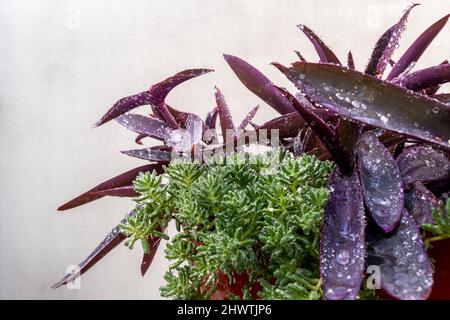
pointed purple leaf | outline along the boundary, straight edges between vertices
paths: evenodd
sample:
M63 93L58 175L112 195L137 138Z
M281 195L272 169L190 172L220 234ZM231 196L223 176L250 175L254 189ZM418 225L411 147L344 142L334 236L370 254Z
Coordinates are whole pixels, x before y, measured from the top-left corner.
M439 201L435 195L430 191L420 182L416 181L414 184L412 189L405 191L405 207L411 214L415 220L418 225L427 224L434 224L435 222L432 215L432 208L439 208Z
M366 69L365 73L372 75L377 75L381 76L384 72L388 63L390 60L395 49L398 45L402 31L404 30L410 11L419 4L413 4L407 8L398 23L397 23L386 31L380 38L377 42L371 56L370 60Z
M356 157L356 147L360 138L363 129L362 125L358 123L347 119L341 118L336 128L339 138L341 144L344 149L350 157L353 164Z
M353 69L355 69L355 65L352 53L350 50L348 53L347 60L347 64L348 68Z
M145 134L138 134L138 135L135 139L135 143L141 145L143 144L142 141L144 138L149 137Z
M442 86L443 85L439 84L417 91L421 94L423 94L429 96L435 95L441 88ZM440 65L448 64L448 60L444 60Z
M137 114L125 114L116 118L116 121L121 125L128 129L137 133L145 135L163 141L167 136L167 135L172 129L164 122L155 118L150 117Z
M290 102L276 89L271 81L258 70L240 58L234 56L223 54L224 58L241 82L252 92L281 114L286 114L294 111L294 110Z
M345 117L367 124L400 133L414 138L444 146L450 149L450 108L439 102L422 95L410 92L405 89L368 75L336 65L304 63L297 62L290 68L284 68L283 73L301 90L315 102L319 103L324 107Z
M329 47L325 45L325 43L310 29L306 26L301 24L297 26L307 37L314 46L315 49L319 56L321 62L326 63L328 63L341 64L339 60Z
M94 126L96 127L116 118L121 115L131 110L143 105L147 105L152 104L153 99L150 94L146 91L140 93L123 98L117 101L108 111Z
M394 83L398 85L406 88L410 90L416 91L439 85L446 83L450 81L450 64L441 64L436 66L420 70L413 73L397 79Z
M121 151L122 153L127 155L133 157L158 163L161 164L165 164L170 162L171 160L171 151L167 150L161 150L159 145L155 147L153 147L141 149L135 149L131 150Z
M448 181L450 178L450 161L444 154L428 146L422 145L416 145L406 148L396 159L404 185L407 185L419 180L423 183L432 183L442 181Z
M314 155L320 160L329 160L331 157L331 155L327 149L320 140L314 132L308 127L304 127L294 139L293 144L293 150L295 155L297 156L303 153L306 153L310 155Z
M419 229L414 220L408 211L404 210L399 226L396 230L389 234L384 234L376 230L367 230L367 236L368 244L367 251L368 253L367 264L380 267L381 287L392 297L403 300L413 300L426 299L430 294L433 282L432 267L426 251L423 244Z
M365 247L365 239L364 230L365 226L363 202L360 183L357 174L346 177L335 171L330 177L329 186L331 194L325 210L324 219L321 236L321 254L320 269L324 294L326 299L331 300L356 299L359 293L364 271Z
M415 41L405 52L394 66L388 76L386 80L391 80L395 78L403 73L407 73L415 64L424 52L429 45L445 25L450 15L448 14L442 18L432 25L419 36Z
M126 186L132 183L135 178L137 177L140 172L146 172L155 170L158 173L162 173L162 164L150 164L135 168L112 178L98 185L93 188L62 205L57 209L60 211L67 210L87 203L98 199L105 196L94 192L114 189Z
M256 114L259 108L259 105L258 105L252 109L251 110L246 116L238 127L237 129L243 131L252 120Z
M149 236L147 241L148 243L148 247L150 251L148 253L144 253L143 256L141 264L141 274L143 277L151 265L153 260L161 241L161 237L155 237ZM157 230L159 231L163 230L159 227L157 227Z
M133 185L127 185L129 186L118 187L118 188L95 191L92 192L92 195L97 196L106 196L125 197L134 197L138 196L138 193L134 191L134 189Z
M189 69L180 72L154 85L150 87L149 92L153 98L153 104L157 105L164 102L167 96L173 88L186 81L213 71L212 69Z
M300 52L295 50L296 51L294 51L301 62L307 62L305 58L304 58Z
M305 122L298 112L294 111L294 112L283 115L275 118L259 126L257 130L261 129L268 130L269 133L272 129L274 130L279 129L279 137L282 138L294 137L304 126Z
M166 105L171 114L173 115L177 123L180 127L184 128L186 127L186 123L189 118L194 118L198 121L204 122L200 119L200 117L192 113L181 111L172 107L168 105Z
M399 169L396 162L390 153L372 132L364 132L361 136L358 146L357 152L358 158L358 170L362 184L365 203L373 219L384 232L390 232L397 226L400 220L404 204L404 198L402 184Z
M216 123L218 112L218 108L216 107L211 111L209 112L205 120L205 123L207 127L211 129L215 129L216 127Z
M152 86L149 90L121 99L112 106L108 111L94 126L99 126L139 106L150 104L156 106L158 110L166 121L173 127L177 127L176 123L167 108L164 102L166 97L173 88L182 83L188 80L212 71L214 71L209 69L188 69L190 70L185 70L167 79Z
M235 129L232 118L231 113L228 107L224 97L221 92L216 86L215 89L215 97L217 105L219 117L220 119L221 129L224 140L225 139L227 135L226 134L227 130L234 130Z
M335 162L343 173L348 173L351 171L352 165L350 157L343 148L338 138L333 131L321 118L311 111L314 107L306 98L301 95L296 98L287 91L280 88L280 91L291 101L293 106L300 115L305 119L306 125L310 127L333 156ZM274 65L278 66L280 65L276 64Z
M87 271L106 255L113 249L119 245L126 237L120 230L120 225L118 225L109 233L106 236L96 248L90 253L86 259L82 261L74 271L74 272L68 274L59 281L51 287L55 289L61 286L73 281L79 277ZM125 219L120 223L124 223L126 221Z

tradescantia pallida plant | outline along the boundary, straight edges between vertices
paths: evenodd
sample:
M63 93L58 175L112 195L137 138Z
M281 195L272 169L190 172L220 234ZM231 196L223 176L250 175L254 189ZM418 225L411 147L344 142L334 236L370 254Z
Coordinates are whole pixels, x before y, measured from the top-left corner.
M140 195L132 183L141 172L163 173L163 166L170 162L172 151L192 154L198 144L207 148L231 144L248 132L259 134L263 130L277 129L282 147L298 156L302 154L313 155L322 160L331 160L337 165L328 182L330 194L323 217L320 239L320 280L324 299L355 299L359 296L366 265L380 266L382 289L392 297L399 299L424 299L429 296L433 283L432 266L427 254L419 227L438 234L425 242L448 237L444 230L450 230L448 213L438 201L445 199L450 187L450 98L448 93L438 93L442 85L450 80L450 66L446 60L439 65L412 72L414 66L429 45L444 27L449 17L445 16L426 29L395 63L392 58L411 11L416 5L406 9L400 20L387 30L377 42L364 72L356 72L351 51L347 56L347 68L323 41L308 27L299 25L318 53L319 63L307 62L299 52L299 60L288 67L278 63L272 63L300 90L294 95L275 85L264 75L242 59L229 55L223 56L240 81L252 92L280 113L279 117L260 125L251 122L258 108L253 108L239 126L235 126L224 98L219 89L215 91L216 106L203 121L199 116L175 108L165 103L165 99L172 89L183 82L211 71L207 69L194 69L181 72L137 94L121 99L112 106L96 125L101 125L113 120L137 134L136 142L141 145L143 139L149 137L163 142L159 146L126 151L127 155L150 161L147 165L130 170L99 185L61 206L58 210L66 210L106 196L135 197ZM79 272L68 275L53 286L57 287L71 281L90 268L107 253L132 234L118 225L79 266ZM143 275L150 265L165 229L163 225L154 225L143 243L145 250L141 270ZM147 116L130 113L133 109L145 105L151 106L151 113ZM218 117L224 140L220 140L214 133ZM180 138L179 130L185 130L191 133L189 141ZM121 222L126 225L130 217L135 217L137 212L133 211ZM201 124L201 134L195 134L194 123ZM245 131L250 124L254 129Z

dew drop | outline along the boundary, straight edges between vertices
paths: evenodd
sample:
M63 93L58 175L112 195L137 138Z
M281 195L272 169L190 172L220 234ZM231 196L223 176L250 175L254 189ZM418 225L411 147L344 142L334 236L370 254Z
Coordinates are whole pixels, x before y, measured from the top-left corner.
M349 251L344 249L345 250L340 251L336 258L336 260L339 264L344 265L348 264L350 260L350 256Z
M343 94L341 92L337 92L336 94L335 92L335 95L338 99L343 100L345 98Z

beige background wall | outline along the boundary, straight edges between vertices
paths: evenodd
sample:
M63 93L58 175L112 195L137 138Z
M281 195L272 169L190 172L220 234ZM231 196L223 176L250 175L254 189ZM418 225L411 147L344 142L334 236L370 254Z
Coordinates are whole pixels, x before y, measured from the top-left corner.
M212 68L217 71L178 87L168 99L171 104L204 115L213 105L213 86L218 85L226 96L236 119L241 119L249 108L261 102L239 83L222 58L221 53L235 54L251 62L278 83L288 86L287 80L268 64L275 60L286 64L296 59L292 51L299 48L308 59L316 59L311 45L295 26L302 22L317 32L343 60L349 48L353 51L357 66L364 68L373 45L380 34L397 20L409 2L388 0L302 1L214 1L210 0L86 1L74 0L34 1L0 0L0 298L38 298L42 299L113 298L137 299L158 298L163 271L167 265L160 251L146 277L142 279L139 273L141 251L138 246L133 252L121 246L82 278L80 290L50 289L51 284L60 278L69 264L78 264L132 206L131 201L120 199L104 199L64 213L54 211L58 205L103 180L142 163L117 152L134 146L133 135L112 122L94 130L89 127L119 98L145 89L151 84L185 68L202 67ZM411 13L408 28L401 41L402 49L430 24L450 11L449 1L425 1ZM437 64L450 55L450 26L446 27L419 63L419 67ZM256 120L267 119L275 114L264 104Z

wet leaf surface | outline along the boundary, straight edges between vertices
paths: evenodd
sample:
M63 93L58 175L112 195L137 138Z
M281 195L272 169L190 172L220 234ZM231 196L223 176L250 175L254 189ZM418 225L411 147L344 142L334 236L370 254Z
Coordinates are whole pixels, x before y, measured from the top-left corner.
M432 208L439 208L439 201L434 194L430 191L420 182L416 181L413 186L413 188L405 192L405 207L412 216L418 225L427 224L435 224L434 220L432 216Z
M125 235L120 232L120 224L112 229L94 250L89 254L85 260L83 260L73 272L66 275L59 281L51 287L55 289L61 286L73 281L89 270L91 268L100 260L116 247L124 240L127 239ZM123 223L127 220L125 219L120 223ZM130 215L134 214L132 211Z
M331 176L329 181L330 197L325 211L324 220L321 237L321 263L320 267L324 293L326 299L332 300L351 299L356 299L359 293L364 270L365 246L364 228L365 228L363 199L362 197L361 186L357 174L347 177L343 176L336 170Z
M344 117L348 117L367 124L396 132L425 141L438 144L450 149L450 108L444 104L413 92L409 92L405 89L362 73L335 65L306 63L296 62L289 68L284 67L282 71L295 85L314 101Z
M418 4L413 4L407 8L399 21L393 26L386 31L380 38L377 42L373 51L368 65L365 72L371 75L382 75L384 72L392 56L394 51L398 45L402 33L405 29L405 27L410 11Z
M138 149L123 151L121 151L122 153L132 157L150 161L163 164L168 163L171 161L171 152L166 150L161 150L157 148L159 147L149 147L151 148Z
M301 24L297 26L307 37L310 40L319 56L321 62L327 63L331 63L340 64L339 60L329 47L314 33L311 29L304 25Z
M450 179L450 161L443 153L434 149L429 146L421 145L415 145L407 148L400 154L396 160L399 167L404 186L418 181L426 183L445 181Z
M124 187L132 183L133 180L137 177L140 172L150 172L154 170L158 173L162 173L162 165L158 164L151 164L138 167L116 176L98 185L93 188L62 205L57 209L60 211L67 210L87 203L96 200L106 195L100 193L101 191L112 190L119 188Z
M169 132L172 130L166 123L160 120L146 116L141 115L137 114L125 114L116 118L116 121L121 125L130 130L143 135L158 139L159 140L164 140Z
M298 131L304 127L305 123L302 117L295 110L294 112L283 115L273 119L261 125L260 125L258 129L273 130L279 129L279 138L295 137Z
M224 97L220 90L216 87L215 90L215 97L217 105L221 128L222 133L224 140L227 136L227 130L231 130L232 134L233 133L235 128L231 114L231 113L226 102Z
M398 79L398 81L395 81L396 84L411 90L416 91L433 87L446 83L450 81L450 64L441 64L436 66L420 70L410 74Z
M368 243L367 250L368 255L367 262L368 265L376 265L380 267L381 287L391 296L398 299L407 300L411 300L426 299L430 294L433 282L432 266L423 244L419 229L411 215L405 210L402 215L399 227L390 234L385 234L371 228L367 229L367 239Z
M168 110L164 102L166 97L174 87L188 80L212 71L214 71L209 69L189 69L180 72L152 86L149 90L123 98L117 101L107 112L94 126L99 126L133 109L143 105L153 105L158 107L159 111L164 118L171 116L173 117Z
M381 229L386 232L390 232L396 227L400 220L404 204L404 198L402 184L399 169L396 162L390 153L372 132L364 132L361 137L357 150L358 160L358 169L363 189L363 194L366 205L371 216Z
M430 44L439 33L445 25L450 15L448 14L442 18L432 25L421 34L414 42L404 53L393 67L387 78L389 80L391 80L403 73L407 73L415 64Z

